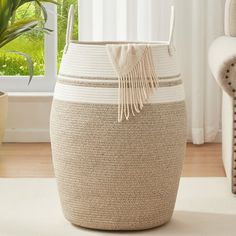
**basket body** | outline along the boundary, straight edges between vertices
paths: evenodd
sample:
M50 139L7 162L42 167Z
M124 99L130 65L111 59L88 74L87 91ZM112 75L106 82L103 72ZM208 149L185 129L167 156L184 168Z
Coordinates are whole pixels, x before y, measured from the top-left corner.
M185 153L186 127L185 106L182 83L180 78L175 54L170 56L166 44L153 45L153 57L157 71L161 78L160 86L141 112L127 121L117 123L117 79L105 52L104 45L95 45L71 43L62 61L59 79L56 86L51 115L51 138L54 167L62 206L65 217L73 224L89 228L108 230L141 230L159 226L169 221L173 212Z

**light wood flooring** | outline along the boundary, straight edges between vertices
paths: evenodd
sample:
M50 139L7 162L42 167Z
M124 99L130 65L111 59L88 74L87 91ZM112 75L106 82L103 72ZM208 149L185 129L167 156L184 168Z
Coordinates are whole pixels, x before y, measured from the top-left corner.
M45 178L54 176L53 171L51 156L51 149L49 143L4 143L0 149L0 177L4 178L33 177L40 177ZM207 144L200 146L195 146L188 143L186 156L182 176L189 177L221 177L225 176L225 174L221 157L221 144Z

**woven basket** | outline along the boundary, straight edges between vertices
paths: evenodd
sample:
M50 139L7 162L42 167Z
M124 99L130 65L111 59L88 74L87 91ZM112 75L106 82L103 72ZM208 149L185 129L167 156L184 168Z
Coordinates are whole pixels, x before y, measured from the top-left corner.
M185 153L186 127L184 92L174 49L170 54L170 45L166 43L154 43L149 45L153 58L155 69L159 77L159 86L152 95L139 114L131 117L126 121L118 122L117 118L118 100L118 80L106 51L106 43L88 43L70 42L66 48L66 52L63 57L58 80L56 85L51 114L51 138L54 167L57 180L60 198L65 217L73 224L89 228L108 230L141 230L159 226L169 221L172 216Z

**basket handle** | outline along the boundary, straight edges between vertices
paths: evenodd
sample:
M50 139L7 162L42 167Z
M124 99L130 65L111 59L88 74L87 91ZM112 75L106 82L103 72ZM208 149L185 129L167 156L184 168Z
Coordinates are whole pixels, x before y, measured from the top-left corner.
M72 4L69 9L68 16L67 24L66 35L66 41L65 52L66 52L70 42L72 39L73 31L74 13L74 5ZM175 7L173 6L171 6L171 14L170 25L169 40L168 38L169 52L171 56L174 49L175 51L174 43L174 39L175 21Z
M73 31L74 15L74 5L72 4L69 9L67 22L66 37L66 44L64 52L66 52L68 48L69 44L72 39Z
M170 25L169 40L168 38L169 52L171 56L174 49L175 50L174 42L174 38L175 24L175 8L172 4L171 8L171 12Z

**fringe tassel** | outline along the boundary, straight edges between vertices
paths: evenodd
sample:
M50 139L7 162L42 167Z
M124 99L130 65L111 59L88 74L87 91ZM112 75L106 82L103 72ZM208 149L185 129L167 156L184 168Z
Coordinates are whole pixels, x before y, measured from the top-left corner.
M154 65L151 53L151 49L148 47L146 47L142 58L133 69L133 70L126 74L118 78L119 79L118 98L119 99L118 104L118 122L122 122L124 118L128 120L130 116L130 112L133 116L141 111L144 105L148 100L150 96L159 85L158 77L156 74Z

